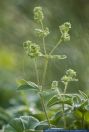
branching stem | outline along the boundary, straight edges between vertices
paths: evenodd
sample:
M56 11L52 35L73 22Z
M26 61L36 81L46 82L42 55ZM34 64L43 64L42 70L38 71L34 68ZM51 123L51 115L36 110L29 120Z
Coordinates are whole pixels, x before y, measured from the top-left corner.
M60 39L53 49L50 51L49 55L51 55L57 47L61 44L62 40L61 37Z
M44 50L44 54L46 54L46 50L45 41L45 37L42 38ZM41 23L41 27L43 31L44 30L44 26L42 21Z

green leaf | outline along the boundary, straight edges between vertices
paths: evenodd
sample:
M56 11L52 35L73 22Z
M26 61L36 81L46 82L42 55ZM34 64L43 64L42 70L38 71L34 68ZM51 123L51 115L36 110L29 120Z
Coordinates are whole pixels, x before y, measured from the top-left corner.
M9 125L5 125L7 126L4 126L4 132L17 132L14 128Z
M79 119L83 118L82 117L82 114L77 108L74 112L75 117Z
M12 129L10 130L14 129L14 131L12 132L16 131L14 132L23 132L24 130L24 132L29 130L31 130L29 129L34 130L37 125L39 124L39 120L31 116L21 116L20 118L16 118L12 120L11 119L10 126L5 128L5 132L10 132L7 130Z
M87 93L86 95L83 91L79 90L80 95L85 99L88 99Z
M86 111L84 115L84 119L89 125L89 111Z
M3 120L4 122L8 122L8 121L11 117L7 111L0 107L0 120Z
M48 122L46 121L41 121L35 128L35 130L44 130L48 128L49 128ZM52 123L51 126L53 126Z
M86 111L86 107L88 104L88 100L85 100L82 104L81 102L79 109L82 111Z
M57 96L53 96L48 102L47 106L50 107L56 104L59 104L59 100Z
M34 82L23 80L24 79L20 80L19 80L18 84L19 82L19 88L18 86L17 90L37 90L38 91L39 90L38 85L37 86Z
M60 97L58 99L58 96L53 96L48 102L47 106L50 107L57 104L62 104L62 103L70 105L72 105L73 102L72 97L71 97L67 95L66 94L64 98Z

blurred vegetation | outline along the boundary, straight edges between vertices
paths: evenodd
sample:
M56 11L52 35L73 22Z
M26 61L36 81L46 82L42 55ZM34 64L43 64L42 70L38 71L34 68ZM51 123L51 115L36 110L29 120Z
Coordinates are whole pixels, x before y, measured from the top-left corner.
M32 61L28 57L24 55L23 47L22 45L24 41L29 40L33 40L33 41L37 40L37 42L41 47L41 42L34 34L34 28L38 25L34 23L33 18L33 8L36 6L42 6L46 18L45 22L49 28L51 33L47 39L48 40L46 44L47 48L47 51L50 51L55 44L56 44L59 33L58 26L67 21L70 21L72 25L71 36L71 41L66 44L62 44L55 52L56 53L63 53L67 55L68 57L66 60L58 62L58 61L51 62L48 66L47 74L46 79L47 77L46 87L50 87L50 83L54 80L58 80L63 76L65 72L68 68L72 68L77 71L79 82L78 82L69 86L69 90L70 92L74 92L76 93L80 88L88 93L89 93L88 89L89 81L89 0L54 0L56 1L48 0L43 1L39 0L1 0L0 3L0 106L5 107L5 108L11 106L16 105L16 101L18 105L19 101L17 100L20 98L17 92L16 91L16 81L20 78L24 78L28 80L36 81L35 76L35 74ZM43 69L42 66L43 63L41 59L39 62L39 68L40 78Z

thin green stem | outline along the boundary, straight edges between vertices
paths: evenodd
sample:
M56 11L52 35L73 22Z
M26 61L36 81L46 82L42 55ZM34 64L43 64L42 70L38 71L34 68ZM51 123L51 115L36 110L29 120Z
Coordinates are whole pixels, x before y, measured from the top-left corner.
M65 96L66 92L68 86L68 83L65 83L64 94Z
M48 117L45 105L45 102L43 97L41 93L40 92L40 96L43 110L45 114L49 127L50 128L51 127L49 118ZM43 87L45 80L46 73L48 62L47 58L44 65L44 68L42 80L42 86L40 90L43 91ZM44 53L46 56L46 50L45 41L45 37L42 38L43 43ZM42 30L44 30L44 26L42 21L40 22ZM38 78L37 69L36 69L36 73L37 79L38 81ZM35 69L36 67L35 65Z
M51 127L50 122L46 109L44 99L42 95L43 94L40 94L42 106L44 112L49 126L50 129Z
M65 110L65 106L63 102L62 104L63 116L64 128L65 130L66 128L66 123Z
M82 129L84 129L84 113L82 113Z
M64 101L67 88L68 84L69 83L65 83L64 91L63 95L64 93L63 97L63 101L62 105L63 115L64 125L65 130L66 128L66 123L65 110L65 106Z
M52 50L51 50L49 54L51 55L54 51L60 44L62 41L62 40L61 38Z
M42 107L43 110L47 120L49 127L50 128L51 127L49 118L48 117L46 110L44 99L41 93L39 93L41 101ZM36 74L38 85L39 87L39 76L37 67L37 63L35 59L34 62ZM42 89L39 88L40 92Z
M45 59L44 70L42 80L42 86L44 86L45 80L47 69L48 63L48 59Z
M64 102L62 104L62 109L63 117L64 127L66 130L66 121L65 115L65 111L64 107L65 109ZM64 97L65 95L64 94L60 94L60 92L58 88L56 90L59 97L62 98L63 98L63 101L64 101Z
M39 80L39 76L38 72L37 63L36 59L34 59L34 63L35 69L37 80L38 86L40 82Z
M43 43L44 52L46 55L46 49L45 42L45 38L43 37L42 39ZM44 30L44 26L42 20L41 22L41 26L42 30Z

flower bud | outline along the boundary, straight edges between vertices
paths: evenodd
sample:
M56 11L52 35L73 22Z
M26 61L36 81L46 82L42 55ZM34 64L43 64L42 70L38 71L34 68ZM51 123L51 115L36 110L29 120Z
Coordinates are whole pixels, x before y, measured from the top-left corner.
M61 79L61 81L65 84L71 81L77 81L79 80L75 78L76 76L76 72L74 70L70 69L66 71L66 75L64 75Z
M32 58L40 56L41 54L39 45L36 44L31 41L27 41L23 43L24 51L25 49L26 54Z
M70 76L71 77L76 77L76 72L72 69L70 69L66 71L66 75Z
M53 81L51 87L53 89L59 88L58 87L58 81Z
M69 33L68 33L71 27L71 24L68 22L66 22L60 26L59 27L61 34L61 38L65 41L69 41L70 40L70 36Z
M42 9L42 7L35 7L34 10L34 20L35 20L39 23L43 21L44 17Z
M50 31L49 33L49 28L46 27L44 30L40 29L35 29L36 33L38 37L47 37L45 36L49 35Z

